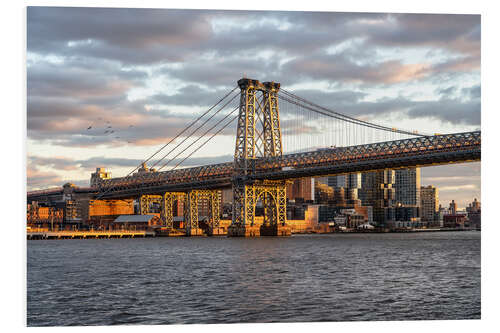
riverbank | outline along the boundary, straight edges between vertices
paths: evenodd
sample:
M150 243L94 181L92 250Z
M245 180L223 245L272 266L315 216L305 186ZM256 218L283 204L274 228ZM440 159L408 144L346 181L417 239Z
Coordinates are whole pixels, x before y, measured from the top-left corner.
M449 228L427 228L425 229L365 229L341 230L327 231L323 231L311 230L299 232L294 232L291 234L335 234L354 233L352 234L359 233L412 233L433 232L470 231L482 231L479 229Z
M171 230L167 231L163 230L151 231L124 230L108 231L81 231L77 230L67 231L50 231L46 230L42 231L27 231L27 240L60 239L91 239L110 238L165 237L187 237L185 230ZM292 235L311 234L337 234L378 233L409 233L465 231L480 231L480 229L446 228L434 228L430 229L399 229L391 230L387 229L361 230L346 230L324 231L312 230L292 232ZM227 236L227 233L220 230L210 236ZM201 233L191 236L208 236L205 234Z

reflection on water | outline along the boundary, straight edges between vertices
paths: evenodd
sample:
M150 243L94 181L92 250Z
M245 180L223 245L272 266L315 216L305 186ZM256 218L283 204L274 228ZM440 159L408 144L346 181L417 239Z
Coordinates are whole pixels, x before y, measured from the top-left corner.
M236 239L232 238L171 238L28 241L28 326L203 323L326 321L445 319L463 319L480 318L480 232L443 232L437 233L306 235L281 238Z

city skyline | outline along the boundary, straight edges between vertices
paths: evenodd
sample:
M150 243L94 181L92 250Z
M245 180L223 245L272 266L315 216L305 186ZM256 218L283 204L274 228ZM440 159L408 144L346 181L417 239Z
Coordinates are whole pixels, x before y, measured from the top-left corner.
M193 116L206 108L240 77L245 76L278 81L288 89L326 106L362 119L435 133L457 132L478 129L480 125L480 17L476 15L454 15L276 12L146 9L130 11L125 9L29 7L27 16L28 150L27 162L28 190L62 185L65 181L85 186L96 166L106 167L116 176L125 175L148 155L184 127ZM422 185L433 185L439 188L442 202L454 200L463 208L474 196L480 200L480 162L470 164L422 168ZM234 147L234 137L229 133L195 155L188 165L204 164L232 160L232 154L220 147ZM120 134L102 135L107 125ZM196 22L187 29L182 28L185 21ZM309 52L304 54L304 42Z

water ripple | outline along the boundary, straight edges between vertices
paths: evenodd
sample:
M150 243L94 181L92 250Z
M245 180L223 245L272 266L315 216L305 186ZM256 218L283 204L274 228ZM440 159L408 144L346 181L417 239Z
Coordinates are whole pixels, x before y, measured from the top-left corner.
M28 275L27 298L28 326L46 326L213 323L390 320L449 319L475 319L481 317L480 289L480 232L449 232L445 233L411 234L302 235L285 238L234 239L230 238L182 238L28 241Z

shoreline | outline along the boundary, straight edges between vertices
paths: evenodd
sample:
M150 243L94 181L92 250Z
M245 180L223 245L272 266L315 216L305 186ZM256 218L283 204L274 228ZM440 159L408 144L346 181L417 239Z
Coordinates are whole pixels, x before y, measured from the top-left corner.
M27 232L26 236L28 240L68 239L100 239L123 238L145 238L168 237L187 237L184 233L160 234L150 231L71 231L39 231L35 232ZM349 234L392 233L414 233L437 232L475 231L481 232L480 229L445 228L439 228L437 229L419 229L397 230L365 230L322 232L309 231L307 232L295 232L291 235L309 235L316 234L320 235L327 234ZM193 236L196 237L227 237L227 234L223 234L211 236L204 235Z

